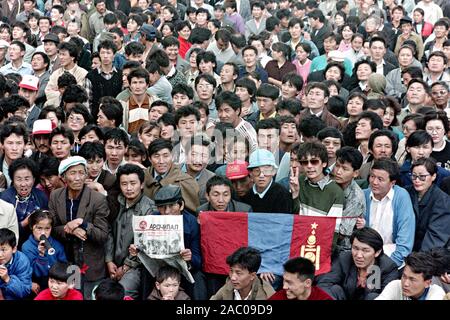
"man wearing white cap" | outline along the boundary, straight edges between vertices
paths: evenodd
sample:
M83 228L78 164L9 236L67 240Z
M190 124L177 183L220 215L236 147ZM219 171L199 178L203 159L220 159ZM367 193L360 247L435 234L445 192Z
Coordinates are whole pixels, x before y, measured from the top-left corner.
M104 245L107 239L108 229L107 217L110 213L105 196L85 186L85 182L87 175L87 164L85 159L79 156L74 156L61 161L58 170L67 187L55 190L50 194L49 207L54 222L53 235L64 244L68 261L75 264L81 268L81 278L82 290L85 299L90 299L92 289L106 276L105 269L105 252Z
M28 128L31 129L33 126L33 124L38 118L41 110L35 105L35 101L38 93L39 78L35 76L31 75L24 75L19 85L19 95L25 98L30 103L30 107L27 113L26 122Z
M254 212L277 213L292 213L292 199L290 193L284 188L272 179L276 175L278 166L276 165L273 153L265 149L257 149L250 155L248 169L254 184L252 189L242 198L242 202L246 203L252 207Z
M40 119L33 122L32 136L32 140L35 146L36 151L32 153L31 159L37 161L45 155L51 156L50 145L50 135L52 131L52 124L51 120L47 119Z

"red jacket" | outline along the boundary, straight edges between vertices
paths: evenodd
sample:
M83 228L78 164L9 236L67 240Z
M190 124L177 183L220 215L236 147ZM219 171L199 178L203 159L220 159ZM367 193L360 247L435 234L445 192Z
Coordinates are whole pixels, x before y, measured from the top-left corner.
M311 289L311 293L307 300L334 300L334 299L321 289L317 287L313 286ZM278 291L267 300L289 300L286 293L286 290L283 289Z
M422 24L422 28L421 33L422 38L425 39L433 33L434 26L430 23L424 21ZM414 25L414 29L416 32L416 25Z
M185 59L186 54L189 50L191 48L192 44L180 36L178 38L180 45L179 51L179 55L184 59Z
M63 299L55 299L52 295L50 289L47 288L39 293L34 300L83 300L83 295L78 291L74 289L69 289L66 295Z

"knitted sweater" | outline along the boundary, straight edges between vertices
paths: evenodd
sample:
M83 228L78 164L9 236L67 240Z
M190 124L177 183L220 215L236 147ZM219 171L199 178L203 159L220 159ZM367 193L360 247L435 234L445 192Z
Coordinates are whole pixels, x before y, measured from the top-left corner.
M342 217L344 198L343 190L332 180L328 178L328 180L323 180L325 185L321 189L319 185L311 184L305 176L301 175L299 178L299 197L294 200L294 212L299 212L303 215L315 216L319 215Z
M243 197L242 202L246 203L252 207L254 212L275 213L292 213L292 201L290 193L278 183L272 182L272 184L269 188L263 198L261 198L256 194L254 193L253 189L250 189L247 194Z

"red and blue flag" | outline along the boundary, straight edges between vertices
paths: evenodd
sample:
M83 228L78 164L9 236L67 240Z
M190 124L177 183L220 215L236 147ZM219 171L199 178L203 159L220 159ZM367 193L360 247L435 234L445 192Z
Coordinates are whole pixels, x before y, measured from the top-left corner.
M336 217L309 216L267 213L221 212L203 212L199 215L201 231L201 245L203 260L203 270L208 273L223 274L228 274L229 267L226 263L226 257L239 248L245 246L253 247L259 250L262 256L262 262L258 273L269 272L279 275L283 275L283 264L291 258L302 256L311 260L316 265L316 275L329 272L331 268L331 252L336 221Z

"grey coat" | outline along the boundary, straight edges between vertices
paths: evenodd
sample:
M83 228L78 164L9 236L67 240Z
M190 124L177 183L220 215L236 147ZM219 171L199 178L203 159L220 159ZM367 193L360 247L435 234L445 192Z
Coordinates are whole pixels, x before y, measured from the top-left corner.
M141 194L140 199L134 204L127 209L125 197L121 194L117 197L120 204L120 210L118 215L109 228L108 237L105 247L106 254L105 257L105 262L114 262L119 267L125 264L131 267L137 267L140 263L136 257L130 257L128 251L129 246L134 243L134 236L132 224L133 216L140 216L151 215L156 209L155 202L143 194Z

